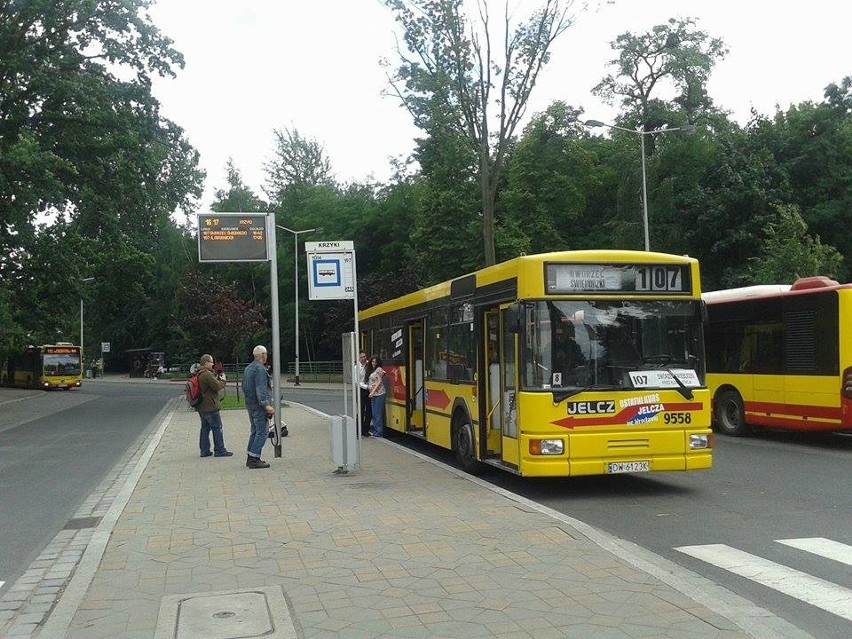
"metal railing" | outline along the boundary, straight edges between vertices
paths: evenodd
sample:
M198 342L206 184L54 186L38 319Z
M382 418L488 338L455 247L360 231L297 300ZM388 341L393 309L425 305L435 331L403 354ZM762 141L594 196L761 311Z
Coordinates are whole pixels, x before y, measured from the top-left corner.
M301 382L341 382L343 378L343 361L299 361L299 376ZM234 379L241 376L245 368L250 362L223 363L225 371L229 379ZM187 376L193 363L182 363L170 366L167 374L173 377ZM282 363L285 381L292 381L295 377L295 361Z
M301 382L339 382L343 380L343 365L342 361L299 361L299 378ZM284 374L289 381L295 378L295 362L289 362L283 365Z

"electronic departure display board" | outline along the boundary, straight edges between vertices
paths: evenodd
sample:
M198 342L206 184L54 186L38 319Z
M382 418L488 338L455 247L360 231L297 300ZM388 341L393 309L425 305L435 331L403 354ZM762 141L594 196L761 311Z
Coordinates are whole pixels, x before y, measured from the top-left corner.
M198 215L198 241L200 262L249 262L268 261L267 232L267 215L254 213L209 213Z

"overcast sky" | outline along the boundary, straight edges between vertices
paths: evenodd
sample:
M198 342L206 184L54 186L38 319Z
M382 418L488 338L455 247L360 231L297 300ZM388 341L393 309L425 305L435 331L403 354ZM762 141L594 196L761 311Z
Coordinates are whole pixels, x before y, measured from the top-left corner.
M163 105L163 114L184 128L191 143L199 150L207 178L202 210L212 203L214 190L226 187L226 159L232 157L246 184L263 197L264 163L272 159L275 129L292 128L324 145L338 181L388 180L391 158L410 154L417 131L394 97L382 95L388 84L380 59L394 60L396 23L379 0L158 0L151 12L152 20L186 57L186 66L177 78L157 81L153 90ZM699 28L725 41L731 53L713 70L708 89L717 106L730 111L738 122L746 124L751 107L766 115L806 100L821 101L825 86L852 74L848 44L848 10L843 3L826 0L792 3L763 0L618 0L594 13L577 13L575 23L557 42L530 101L528 117L557 99L584 109L587 119L611 120L617 111L591 96L591 89L610 71L606 64L616 56L609 43L623 32L642 33L672 17L697 18ZM502 0L490 0L493 13L503 6ZM509 0L522 6L531 0Z

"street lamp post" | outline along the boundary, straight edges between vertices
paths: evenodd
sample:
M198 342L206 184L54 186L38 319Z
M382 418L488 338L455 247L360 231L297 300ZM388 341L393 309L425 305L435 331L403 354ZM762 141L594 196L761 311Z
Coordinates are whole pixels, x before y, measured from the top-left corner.
M671 128L665 127L646 131L642 129L630 129L606 123L596 120L587 120L584 125L591 128L605 127L639 135L641 142L642 189L643 199L644 251L650 251L649 225L645 150L645 137L648 135L680 131L689 134L694 133L696 129L695 125L689 124L679 127Z
M276 227L289 232L294 235L294 253L295 313L295 372L294 385L299 387L300 383L299 354L299 296L298 273L298 235L322 230L317 228L297 231L277 224Z

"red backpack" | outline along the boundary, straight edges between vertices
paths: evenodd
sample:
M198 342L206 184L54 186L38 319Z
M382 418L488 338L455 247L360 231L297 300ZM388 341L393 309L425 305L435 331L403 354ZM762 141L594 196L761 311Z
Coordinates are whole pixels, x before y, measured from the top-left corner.
M185 398L190 407L195 409L199 406L203 399L203 395L200 386L200 373L195 373L189 377L185 385Z

